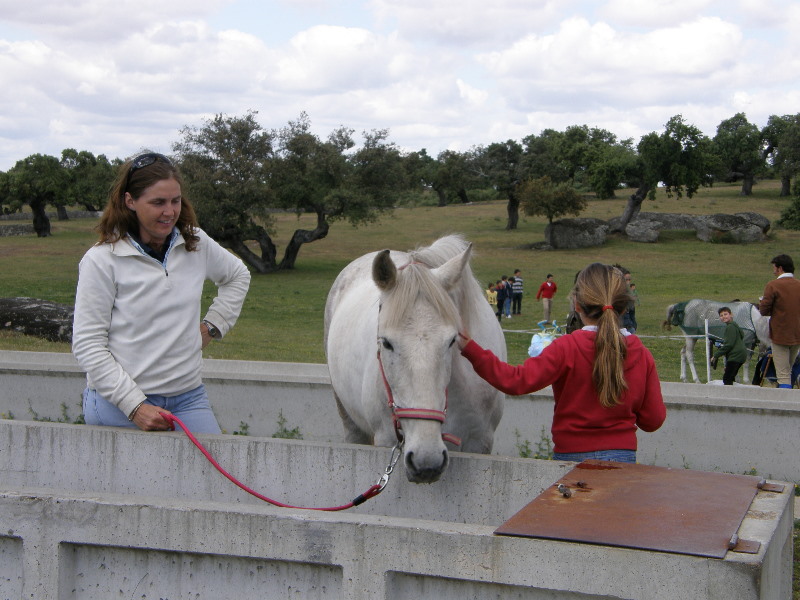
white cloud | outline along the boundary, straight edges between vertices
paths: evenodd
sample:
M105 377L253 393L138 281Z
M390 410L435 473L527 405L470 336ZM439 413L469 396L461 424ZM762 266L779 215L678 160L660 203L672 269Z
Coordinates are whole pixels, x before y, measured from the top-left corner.
M618 24L653 28L670 27L694 20L704 13L705 9L714 3L714 0L610 0L598 12L604 19L612 21Z
M547 28L557 21L560 12L559 7L570 2L553 0L494 0L490 3L480 0L438 0L434 2L427 0L371 0L369 4L380 21L393 23L404 37L427 42L471 46L493 41L514 39L530 31Z
M132 33L149 27L154 24L189 18L198 19L223 7L232 0L124 0L74 0L66 3L53 0L35 0L24 2L1 0L0 5L0 20L23 27L49 39L55 38L66 44L84 44L92 42L114 43Z
M390 128L392 140L407 149L427 148L431 154L538 133L544 128L584 124L608 129L621 137L635 137L660 128L677 112L712 136L718 123L742 109L751 121L763 125L770 114L796 113L800 104L800 86L794 76L800 69L800 3L790 0L671 0L607 0L604 4L582 0L436 0L177 0L173 2L150 0L77 0L68 4L45 0L23 3L0 0L0 169L36 152L58 155L66 146L123 157L144 146L167 152L183 126L196 126L215 113L238 114L253 108L266 128L279 128L305 110L320 136L343 124L359 131Z
M277 61L275 74L272 79L278 85L289 90L303 90L309 92L316 92L324 90L345 92L350 89L381 87L391 82L395 77L404 75L405 50L386 38L382 38L362 29L325 26L317 26L298 34L291 40L290 47Z
M478 58L499 82L505 95L518 110L538 110L561 107L588 108L598 103L622 106L663 103L665 99L690 96L716 89L719 81L735 72L735 67L742 54L742 37L738 28L717 18L703 18L674 27L643 33L621 32L604 23L591 24L584 18L571 18L564 21L556 33L544 36L529 35L507 49L483 55Z

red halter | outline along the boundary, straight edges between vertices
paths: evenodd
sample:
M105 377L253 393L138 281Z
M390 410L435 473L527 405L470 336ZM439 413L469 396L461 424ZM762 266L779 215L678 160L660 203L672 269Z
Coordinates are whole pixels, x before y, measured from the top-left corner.
M387 397L388 404L391 411L394 428L397 436L398 441L403 441L402 427L400 419L407 419L430 420L437 421L443 424L445 422L447 410L447 389L445 389L445 411L433 409L419 408L407 408L397 407L394 402L392 391L384 370L382 362L380 348L377 352L377 357L380 370ZM457 446L461 446L461 439L453 434L446 433L442 433L442 439Z

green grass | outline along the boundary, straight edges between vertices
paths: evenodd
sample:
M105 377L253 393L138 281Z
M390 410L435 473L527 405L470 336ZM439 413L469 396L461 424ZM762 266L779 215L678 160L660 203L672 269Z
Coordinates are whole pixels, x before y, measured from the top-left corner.
M396 210L376 224L355 228L343 223L335 223L326 239L302 247L295 270L268 275L254 275L239 323L225 339L206 348L206 358L325 363L322 344L323 312L326 294L338 272L352 259L364 253L386 247L406 249L429 243L443 234L461 232L474 243L473 271L482 284L521 268L526 288L522 317L503 320L511 363L525 360L531 332L541 317L541 305L534 301L535 290L549 271L559 285L554 316L562 322L567 312L567 293L576 272L591 261L621 263L632 271L642 303L637 310L640 336L654 354L662 380L678 381L680 340L660 330L667 304L692 298L757 300L772 275L768 260L777 253L797 254L800 232L774 230L767 242L749 245L710 244L701 242L688 232L666 232L656 244L639 244L613 235L603 247L578 250L540 251L526 249L529 244L543 240L545 219L522 216L517 231L505 231L505 201L494 201L469 205L429 206ZM52 221L53 237L0 237L0 288L3 296L31 296L69 304L73 303L78 261L94 240L92 220ZM702 190L692 199L667 199L663 195L643 205L644 211L703 213L757 211L774 222L789 200L779 198L777 182L762 182L750 198L740 197L738 186L720 186ZM0 332L0 349L69 352L69 347L6 332ZM279 215L275 242L281 250L295 228L314 228L313 216ZM626 198L590 202L583 215L606 219L621 214ZM209 284L204 295L204 306L209 303L215 291ZM698 362L703 362L698 344Z

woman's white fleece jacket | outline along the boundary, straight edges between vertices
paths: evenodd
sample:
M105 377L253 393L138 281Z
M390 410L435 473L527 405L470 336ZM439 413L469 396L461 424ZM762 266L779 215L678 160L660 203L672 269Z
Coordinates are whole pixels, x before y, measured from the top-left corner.
M250 283L250 273L241 260L198 229L196 233L200 238L195 251L187 252L183 237L179 234L174 237L163 264L145 254L127 237L115 243L97 244L87 251L80 263L74 317L72 350L79 364L87 374L87 385L128 415L150 394L169 396L181 394L201 385L202 355L200 325L201 298L205 279L209 279L218 286L218 293L204 317L218 328L223 336L232 328L238 317Z

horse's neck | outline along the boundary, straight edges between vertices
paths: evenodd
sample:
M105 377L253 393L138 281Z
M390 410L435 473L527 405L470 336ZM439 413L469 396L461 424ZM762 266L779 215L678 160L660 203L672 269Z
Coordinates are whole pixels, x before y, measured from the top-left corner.
M769 336L769 316L762 316L757 306L753 305L751 310L751 314L757 338L764 344L769 345L771 344Z

